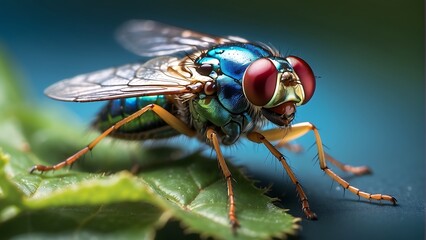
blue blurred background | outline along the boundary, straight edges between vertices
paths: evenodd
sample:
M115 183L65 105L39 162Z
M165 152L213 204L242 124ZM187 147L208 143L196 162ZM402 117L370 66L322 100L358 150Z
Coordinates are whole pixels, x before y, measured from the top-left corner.
M252 40L271 44L285 53L299 56L308 61L318 77L316 93L308 105L299 108L296 122L310 121L318 127L329 153L344 162L356 165L369 165L374 171L373 175L358 177L342 174L354 185L365 191L393 194L400 202L396 207L359 201L349 193L343 196L343 190L322 173L315 159L315 148L309 149L314 142L312 133L297 141L308 149L301 155L286 153L290 164L306 190L313 210L319 215L319 222L303 221L299 238L310 239L358 239L362 238L393 239L424 239L425 177L425 159L424 2L396 0L380 1L275 1L145 1L124 0L120 1L29 1L1 1L0 6L0 49L7 52L24 78L27 94L38 105L67 108L77 116L78 121L89 123L101 105L97 103L82 104L54 102L43 95L43 90L53 82L79 74L131 62L146 60L123 50L114 39L114 30L128 19L150 19L217 35L237 35ZM245 167L253 178L262 180L262 184L274 183L272 195L282 199L282 203L293 215L302 216L294 188L279 164L262 146L244 141L236 147L225 151L234 164Z

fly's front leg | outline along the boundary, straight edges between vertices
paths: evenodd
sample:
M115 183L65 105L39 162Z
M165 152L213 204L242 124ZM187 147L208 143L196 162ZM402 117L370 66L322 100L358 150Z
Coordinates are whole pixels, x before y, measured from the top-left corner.
M302 209L307 218L311 220L315 220L317 219L317 215L312 211L311 210L308 201L308 199L301 185L282 154L277 150L277 148L272 145L261 133L255 132L251 132L247 134L248 139L254 142L259 143L263 143L268 149L280 162L286 171L290 178L292 182L296 185L296 189L302 205Z
M151 104L144 107L113 125L105 131L90 143L87 146L68 158L64 161L52 166L36 165L31 168L30 173L37 171L43 172L47 171L56 170L68 165L72 164L76 161L82 156L93 149L99 142L111 133L126 124L139 117L148 111L152 111L156 113L159 117L169 125L179 132L186 135L191 137L196 135L196 132L192 129L189 128L186 124L176 117L160 106L155 104Z
M393 196L381 194L373 194L362 191L352 186L346 181L332 171L326 164L326 158L328 155L324 151L321 139L318 131L316 127L310 123L306 122L302 123L293 125L287 130L285 138L289 141L297 138L305 134L310 131L313 131L315 136L316 144L318 151L318 155L319 159L320 167L324 172L334 180L340 184L343 188L348 190L354 194L358 196L366 199L383 200L396 204L397 200ZM282 135L282 129L274 129L261 132L261 135L270 140L277 140L278 136ZM333 162L330 157L329 161L333 163Z
M239 227L239 223L236 216L236 211L234 195L232 184L232 177L228 167L226 163L220 148L219 140L218 139L217 134L213 129L209 128L206 132L207 136L207 138L213 146L217 155L217 159L219 163L221 169L225 178L227 183L228 195L228 199L229 207L228 216L234 232L236 228Z
M268 130L261 132L269 141L279 141L276 147L283 147L291 151L295 152L299 152L303 149L299 145L291 144L289 142L302 136L314 128L313 124L307 123L300 123L291 126L290 128L282 129L274 129ZM342 171L351 173L357 175L361 175L370 174L371 170L366 166L354 166L342 163L324 151L324 156L326 160L337 167Z

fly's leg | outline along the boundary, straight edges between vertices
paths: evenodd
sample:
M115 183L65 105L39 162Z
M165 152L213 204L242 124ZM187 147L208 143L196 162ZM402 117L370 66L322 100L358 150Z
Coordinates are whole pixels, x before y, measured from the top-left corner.
M310 123L306 122L293 125L287 131L285 137L289 140L295 139L302 136L308 132L313 131L315 136L316 144L318 151L318 155L319 159L320 167L325 173L335 181L339 183L343 188L348 190L354 194L365 199L382 200L388 201L395 205L397 201L393 196L381 194L373 194L362 191L352 186L346 181L332 171L326 164L326 156L329 156L324 151L321 139L318 131L316 127ZM263 141L259 140L256 142L267 142L270 144L268 141L269 140L273 141L278 139L276 138L281 135L282 137L282 129L274 129L261 132L258 136L264 137ZM333 163L333 161L329 159L329 161Z
M234 232L236 228L239 227L239 223L236 216L236 211L234 195L232 184L232 177L224 158L220 148L219 140L218 139L217 134L213 129L209 128L206 132L207 136L207 138L213 146L217 155L217 159L219 163L221 169L225 178L227 183L228 195L228 199L229 207L228 216Z
M276 147L283 147L291 151L295 152L299 152L302 150L300 146L296 144L290 144L289 142L302 136L311 130L311 128L304 126L308 123L300 123L291 126L291 128L285 129L274 129L263 131L262 134L270 141L279 141ZM371 169L366 166L354 166L342 163L327 153L327 152L323 151L325 159L332 164L337 167L342 171L351 173L355 175L363 175L372 173ZM313 126L312 124L309 125Z
M302 209L307 218L311 220L315 220L317 219L317 215L312 211L311 210L308 201L308 199L301 185L282 154L278 151L276 147L275 147L261 134L257 132L251 132L247 134L248 139L254 142L259 143L263 143L268 149L280 162L286 171L290 178L292 182L296 185L296 189L302 205Z
M166 110L160 106L155 104L149 104L132 114L113 125L91 142L84 148L79 151L65 160L57 164L52 166L36 165L31 168L30 173L37 171L43 172L47 171L56 170L68 165L72 164L76 161L82 156L93 149L99 142L111 133L127 123L128 123L144 114L145 112L150 111L154 112L163 120L169 125L179 132L186 135L191 137L196 135L196 132L192 129L189 128L186 124Z
M324 153L325 159L335 166L342 170L342 171L351 173L355 175L363 175L372 173L371 169L369 167L365 166L354 166L342 163L324 151Z
M279 143L275 145L277 148L281 148L281 147L286 149L292 152L297 153L301 153L303 151L303 147L301 145L287 142L283 140L279 142Z

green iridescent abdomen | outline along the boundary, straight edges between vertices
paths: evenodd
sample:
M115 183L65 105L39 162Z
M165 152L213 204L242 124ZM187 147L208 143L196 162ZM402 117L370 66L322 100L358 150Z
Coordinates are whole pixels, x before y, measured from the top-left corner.
M144 107L150 104L157 104L173 114L176 115L177 110L173 103L173 99L164 95L159 95L155 96L148 96L128 98L112 100L103 108L94 123L94 125L99 131L104 131L116 123L134 113ZM119 138L140 140L145 139L154 139L171 137L179 134L162 120L158 115L151 111L147 111L142 115L134 120L127 123L112 133L111 136Z

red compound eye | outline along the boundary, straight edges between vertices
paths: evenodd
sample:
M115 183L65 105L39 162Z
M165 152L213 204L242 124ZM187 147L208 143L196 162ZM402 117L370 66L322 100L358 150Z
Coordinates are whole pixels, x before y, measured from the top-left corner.
M285 59L290 63L290 64L293 68L297 75L298 75L304 90L305 97L303 102L302 104L306 103L310 100L314 93L316 85L316 82L314 74L312 70L308 64L302 59L298 57L294 56L290 56Z
M257 106L264 106L271 100L274 95L277 84L278 79L277 78L278 72L274 64L270 60L265 58L262 58L255 61L248 66L244 74L242 82L244 93L247 99L253 104Z

